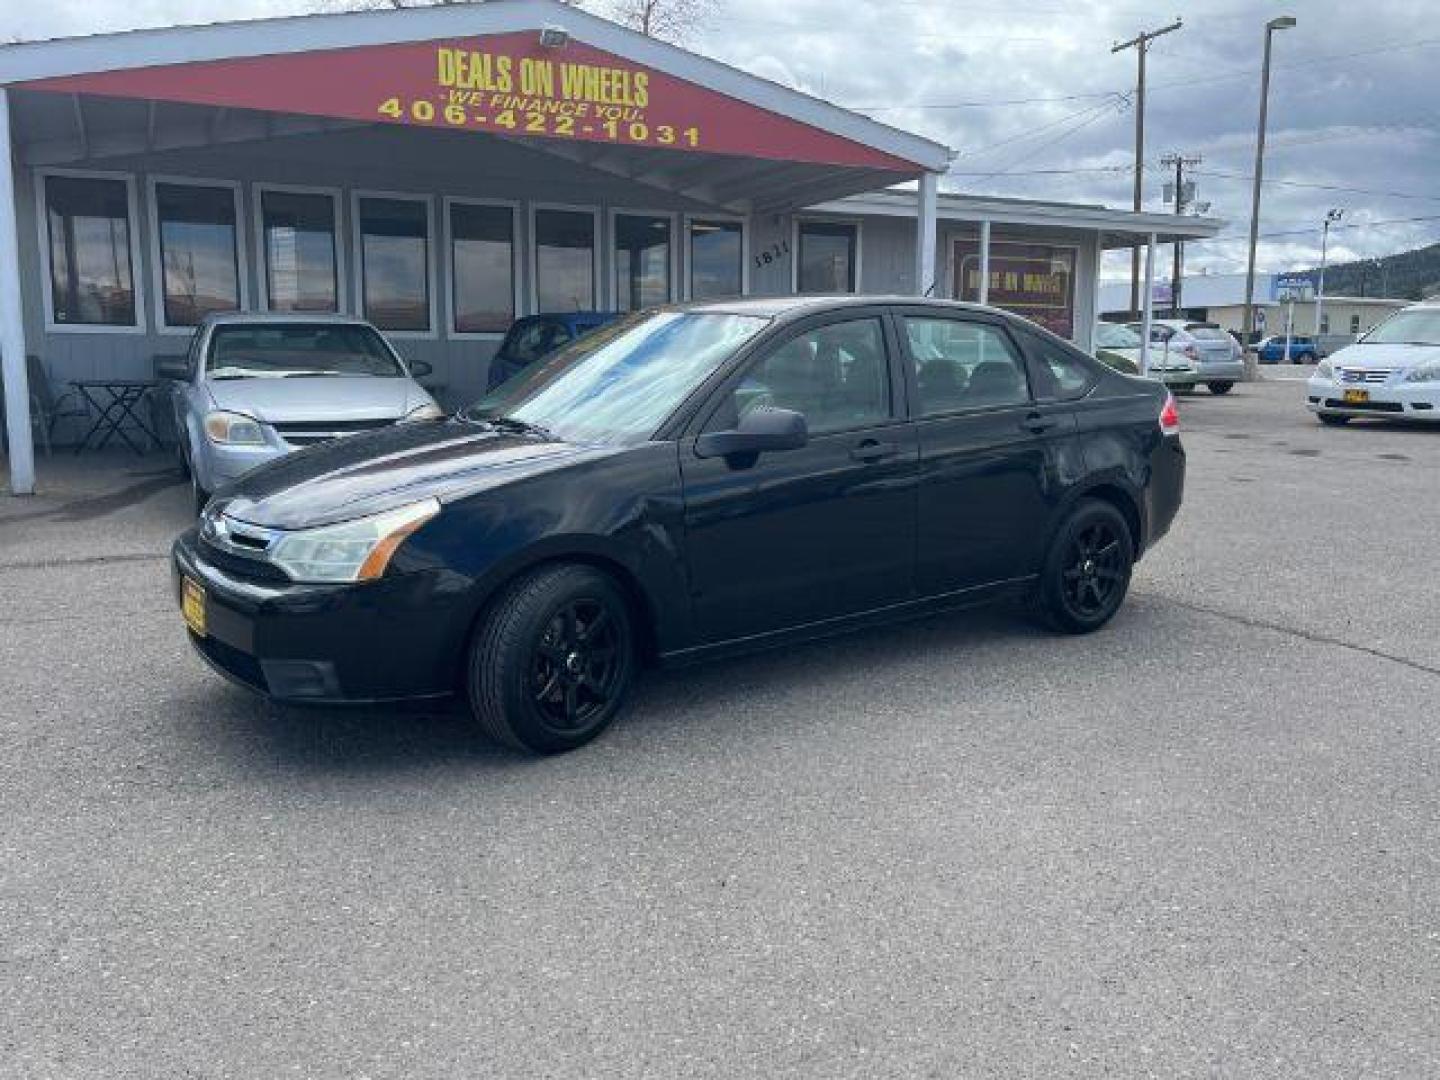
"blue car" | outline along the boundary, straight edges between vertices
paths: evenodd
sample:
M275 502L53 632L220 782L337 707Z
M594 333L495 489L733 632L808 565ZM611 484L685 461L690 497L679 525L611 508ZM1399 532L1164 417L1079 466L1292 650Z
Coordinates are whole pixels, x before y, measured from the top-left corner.
M1319 347L1313 337L1296 335L1290 338L1290 359L1293 364L1316 364L1320 358ZM1259 363L1272 364L1284 363L1285 335L1273 335L1263 339L1256 347Z
M512 324L491 362L487 388L492 389L527 368L533 363L595 329L621 317L619 312L578 311L563 313L545 313L521 317Z

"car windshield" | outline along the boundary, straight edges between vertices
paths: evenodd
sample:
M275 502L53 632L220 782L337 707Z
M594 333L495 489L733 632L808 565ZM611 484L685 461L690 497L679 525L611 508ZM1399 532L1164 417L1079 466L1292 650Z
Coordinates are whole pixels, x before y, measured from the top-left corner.
M1440 346L1440 306L1401 310L1377 326L1360 340L1367 344L1406 344Z
M349 376L402 377L406 374L377 332L368 326L349 324L219 324L212 332L206 366L209 379Z
M647 311L601 327L506 381L461 415L472 422L508 422L542 430L569 441L624 444L648 440L668 415L711 374L769 322L766 318L718 313Z
M1141 335L1128 327L1111 323L1099 322L1096 329L1096 347L1116 349L1139 349L1142 343Z

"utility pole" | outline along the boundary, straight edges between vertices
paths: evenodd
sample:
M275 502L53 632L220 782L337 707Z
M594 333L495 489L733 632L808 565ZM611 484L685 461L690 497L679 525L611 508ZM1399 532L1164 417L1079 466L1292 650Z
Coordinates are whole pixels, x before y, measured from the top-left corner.
M1256 357L1250 348L1254 325L1254 283L1267 115L1272 46L1272 38L1275 31L1292 28L1298 24L1293 16L1279 16L1266 23L1265 32L1260 104L1255 167L1253 173L1252 203L1249 236L1244 318L1241 344L1244 351L1247 378L1252 379L1256 377Z
M1150 41L1182 28L1183 22L1178 16L1173 23L1153 31L1142 31L1130 40L1116 44L1111 48L1114 54L1133 47L1137 50L1138 70L1136 108L1135 147L1135 172L1133 190L1133 209L1138 213L1142 208L1143 194L1144 138L1146 59ZM1131 309L1132 313L1139 311L1140 267L1140 251L1136 246L1132 250Z
M1328 232L1331 225L1340 221L1345 210L1337 208L1328 209L1322 228L1322 252L1315 298L1315 332L1318 348L1318 338L1321 333L1321 322L1323 310L1324 290L1324 279L1326 267L1328 242Z
M1184 169L1189 166L1195 166L1201 164L1203 160L1200 155L1186 156L1181 153L1173 153L1161 159L1162 168L1173 166L1175 170L1174 189L1174 211L1177 216L1183 214L1187 205L1191 200L1186 198L1184 186ZM1176 318L1181 317L1181 308L1183 261L1183 241L1177 237L1174 244L1171 286L1171 295L1173 314Z

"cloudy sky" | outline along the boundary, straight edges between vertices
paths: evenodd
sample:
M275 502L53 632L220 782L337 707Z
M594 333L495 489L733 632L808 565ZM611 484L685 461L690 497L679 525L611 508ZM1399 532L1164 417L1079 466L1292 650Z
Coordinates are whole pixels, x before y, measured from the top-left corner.
M1329 207L1345 208L1345 227L1332 233L1331 261L1378 255L1440 241L1440 25L1428 19L1436 0L1181 0L1149 7L1132 0L818 0L714 0L715 12L689 43L699 51L937 139L961 151L946 185L951 190L1129 206L1132 183L1135 51L1111 55L1111 44L1181 16L1185 27L1151 46L1147 114L1146 206L1161 208L1161 154L1175 150L1204 157L1194 176L1212 215L1230 222L1219 240L1190 248L1186 269L1243 270L1264 22L1278 14L1294 14L1300 25L1275 37L1260 267L1279 271L1318 263L1321 218ZM325 6L329 0L49 0L41 5L4 0L0 34L33 38L173 23L297 13Z

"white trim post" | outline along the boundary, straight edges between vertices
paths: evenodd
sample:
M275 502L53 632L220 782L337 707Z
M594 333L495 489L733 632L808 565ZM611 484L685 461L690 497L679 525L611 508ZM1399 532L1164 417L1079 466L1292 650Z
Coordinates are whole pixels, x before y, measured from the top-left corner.
M1150 233L1147 238L1144 277L1144 289L1142 303L1142 336L1140 373L1143 377L1149 374L1150 366L1150 351L1153 313L1154 254L1157 241L1156 234Z
M919 179L916 249L916 294L922 297L932 296L936 287L936 250L938 223L938 175L933 172L925 172Z
M21 268L18 241L18 210L14 180L14 159L9 92L0 86L0 362L3 366L10 486L14 495L33 495L35 486L33 437L31 422L21 281Z
M977 302L981 304L988 304L990 271L991 222L987 219L980 221L979 234L979 242L980 280L977 295Z

